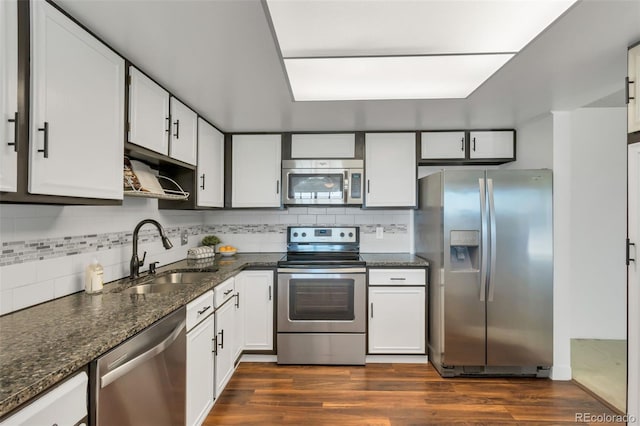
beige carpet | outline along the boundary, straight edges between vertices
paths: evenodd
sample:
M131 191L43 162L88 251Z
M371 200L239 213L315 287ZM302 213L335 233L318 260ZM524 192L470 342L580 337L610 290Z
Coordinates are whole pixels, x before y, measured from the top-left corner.
M627 348L625 340L571 339L571 362L573 379L622 412L626 412L626 384Z

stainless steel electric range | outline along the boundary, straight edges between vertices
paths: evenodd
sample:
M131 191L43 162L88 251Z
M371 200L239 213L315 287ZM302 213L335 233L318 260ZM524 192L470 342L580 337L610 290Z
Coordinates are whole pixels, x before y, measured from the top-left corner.
M366 342L366 284L365 263L359 255L359 227L287 227L287 254L278 264L278 305L277 326L278 364L326 364L361 365L365 364Z

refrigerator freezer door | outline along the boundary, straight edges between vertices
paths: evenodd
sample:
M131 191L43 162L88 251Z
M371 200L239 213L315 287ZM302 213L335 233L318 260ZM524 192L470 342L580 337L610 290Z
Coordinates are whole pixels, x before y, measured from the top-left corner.
M443 314L444 345L442 364L446 366L476 366L485 364L485 307L484 294L481 290L481 261L482 243L478 244L483 238L469 238L462 242L456 235L481 235L482 228L481 219L483 215L481 211L481 189L484 176L484 171L448 171L443 173L443 188L444 266L444 283L440 298L444 305ZM469 257L468 267L461 268L456 266L461 252ZM452 232L454 236L454 245L450 245Z
M552 225L552 176L549 170L525 170L516 172L505 170L487 171L488 190L487 195L490 206L491 246L490 252L495 255L490 263L487 308L487 366L551 366L553 341L552 302L553 248Z

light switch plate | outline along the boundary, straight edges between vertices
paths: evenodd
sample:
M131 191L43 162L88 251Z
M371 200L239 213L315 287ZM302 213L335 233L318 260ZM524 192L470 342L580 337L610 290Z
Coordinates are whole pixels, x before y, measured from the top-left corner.
M376 239L383 239L384 228L382 227L376 227Z
M188 232L187 230L183 230L181 234L181 245L185 245L188 244Z

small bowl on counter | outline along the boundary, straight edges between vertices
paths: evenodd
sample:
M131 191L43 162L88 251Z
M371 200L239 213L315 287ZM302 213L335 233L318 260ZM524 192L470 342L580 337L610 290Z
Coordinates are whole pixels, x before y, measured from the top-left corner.
M234 255L237 253L237 249L233 247L225 248L227 247L221 247L219 250L219 254L224 257L229 257Z

